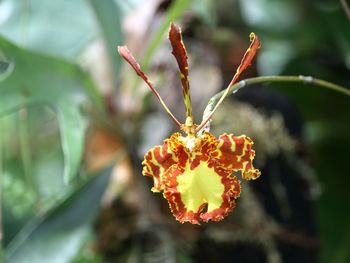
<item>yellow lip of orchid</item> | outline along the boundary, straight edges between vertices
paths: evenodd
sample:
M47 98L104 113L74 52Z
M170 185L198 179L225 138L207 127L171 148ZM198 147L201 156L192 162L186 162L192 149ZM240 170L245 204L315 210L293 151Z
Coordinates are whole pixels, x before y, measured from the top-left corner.
M166 105L147 77L142 71L139 65L126 46L118 47L118 52L134 69L138 75L142 78L155 94L171 118L187 135L183 136L179 133L175 133L169 138L165 140L163 145L156 146L147 152L142 163L143 167L142 175L152 177L154 184L152 192L163 192L163 196L167 199L171 210L178 221L198 224L202 221L221 221L235 206L235 200L239 197L241 189L239 180L232 173L240 171L243 179L249 180L259 178L260 170L254 168L253 163L255 152L252 148L253 142L249 137L242 135L237 137L232 134L223 134L217 139L208 132L200 132L209 120L214 112L225 97L230 87L235 83L239 76L250 64L260 45L260 41L254 33L250 34L251 43L225 92L211 113L198 126L193 122L188 75L187 53L183 43L180 28L172 23L169 32L169 39L173 48L172 52L178 63L182 85L186 115L186 122L182 125L171 112Z

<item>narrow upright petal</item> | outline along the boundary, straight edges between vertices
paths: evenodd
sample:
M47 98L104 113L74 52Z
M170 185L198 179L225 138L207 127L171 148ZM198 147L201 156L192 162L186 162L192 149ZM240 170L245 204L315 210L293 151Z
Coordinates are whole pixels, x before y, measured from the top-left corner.
M185 104L186 116L192 117L192 107L191 103L189 83L188 76L188 63L187 58L188 60L187 54L182 38L181 31L180 27L172 23L170 27L169 34L169 38L172 48L172 53L176 59L180 72L181 81L183 89L184 103Z
M127 47L128 46L118 46L118 51L121 56L128 62L137 74L137 75L141 77L151 90L156 96L161 104L168 114L179 127L181 127L181 124L173 114L167 106L157 91L153 86L147 75L142 71L141 67Z
M241 74L251 63L258 50L261 46L261 43L258 37L258 36L253 33L250 34L250 39L251 43L244 55L239 66L238 67L232 79L222 95L218 101L215 105L215 106L201 123L196 128L197 132L204 128L207 123L211 118L214 113L223 101L228 94L232 86L238 79Z

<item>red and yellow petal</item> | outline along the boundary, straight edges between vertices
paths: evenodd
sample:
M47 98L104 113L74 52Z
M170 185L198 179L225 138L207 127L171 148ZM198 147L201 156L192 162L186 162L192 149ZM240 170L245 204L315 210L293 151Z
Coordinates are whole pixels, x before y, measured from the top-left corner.
M148 176L153 179L154 185L151 190L154 192L159 192L163 189L162 182L161 178L164 173L170 167L174 164L185 164L189 157L189 153L184 142L181 138L183 138L180 133L174 133L171 137L165 140L163 146L156 146L148 151L145 155L142 163L143 167L142 173L144 176Z
M199 224L200 220L206 222L210 220L217 221L222 220L235 206L235 200L240 194L240 185L238 179L232 175L232 169L227 169L216 159L211 157L211 153L216 150L218 142L210 133L206 133L202 136L197 138L191 149L186 148L187 143L184 138L178 137L178 142L174 143L176 146L177 156L182 155L188 156L185 163L179 162L171 166L162 176L162 183L164 187L164 196L168 201L172 212L178 221L182 222L189 222L193 224Z
M172 53L175 57L179 67L183 92L185 108L187 117L192 117L192 107L190 95L190 90L188 76L188 65L187 58L188 60L186 49L182 39L182 36L180 27L172 23L169 30L169 38L172 48Z
M163 189L161 181L162 174L172 165L178 162L178 160L174 153L171 150L168 143L166 142L161 146L156 146L147 152L144 157L144 161L142 162L143 168L142 172L144 176L148 176L152 178L154 183L152 190L154 192L159 192Z
M177 164L182 165L184 165L190 157L190 152L188 148L187 147L186 142L180 133L175 133L168 139L164 141L169 144L169 148L172 153L176 156L177 160Z
M158 146L149 151L145 156L143 174L152 177L154 181L153 191L163 191L163 195L168 201L171 211L179 222L189 222L193 224L198 224L202 221L207 222L210 220L215 221L221 221L235 206L235 199L239 197L241 190L239 180L232 173L235 171L241 171L244 179L256 179L260 174L259 170L255 169L252 163L255 153L252 149L252 140L246 136L242 136L236 137L231 134L223 134L218 140L208 132L198 137L183 137L178 133L173 134L170 138L165 141L163 146Z
M164 196L168 201L172 212L178 221L182 222L189 222L193 224L199 224L200 221L218 221L223 219L235 206L235 200L240 194L240 185L238 179L234 176L232 176L230 171L218 166L214 159L206 161L200 161L198 165L192 170L189 162L185 167L174 165L167 170L162 179L164 183Z
M213 153L216 158L226 167L231 169L234 171L242 171L242 178L248 180L257 179L260 175L260 171L254 168L253 164L253 160L255 156L255 152L252 148L253 142L250 138L244 135L238 136L237 137L232 134L224 134L219 137L217 150Z

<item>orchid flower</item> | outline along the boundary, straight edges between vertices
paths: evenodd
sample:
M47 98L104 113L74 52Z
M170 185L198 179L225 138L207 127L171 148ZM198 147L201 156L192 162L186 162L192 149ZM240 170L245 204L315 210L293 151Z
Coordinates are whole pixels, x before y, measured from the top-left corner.
M126 46L118 46L118 53L127 61L150 88L171 118L184 134L176 132L164 141L163 145L155 146L146 153L143 162L143 175L152 178L154 184L151 190L155 192L162 192L169 204L171 210L176 219L182 223L187 222L194 224L200 224L200 222L221 221L236 205L235 201L240 195L241 189L240 182L234 173L239 171L243 179L254 180L260 176L260 171L254 168L253 163L255 152L252 148L253 142L247 135L235 136L231 134L223 134L217 139L209 132L204 129L210 120L213 114L226 96L230 88L237 80L239 76L250 64L260 46L259 38L254 33L250 34L251 43L244 56L231 81L220 99L214 108L203 120L199 125L194 124L189 84L187 54L182 38L180 27L172 23L169 32L169 38L172 48L172 53L176 58L180 74L185 107L186 117L184 125L174 116Z

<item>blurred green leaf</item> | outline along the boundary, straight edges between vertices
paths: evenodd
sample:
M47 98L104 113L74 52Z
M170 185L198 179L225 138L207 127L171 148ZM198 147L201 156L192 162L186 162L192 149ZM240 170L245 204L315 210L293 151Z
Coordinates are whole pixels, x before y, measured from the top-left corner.
M191 2L192 1L186 0L177 0L173 2L173 3L170 7L163 22L157 31L154 35L145 53L145 55L141 63L143 70L146 71L158 47L163 40L163 38L168 29L171 22L175 20L181 15L182 15Z
M118 76L120 70L121 60L117 59L116 50L117 45L121 45L123 41L122 38L121 21L122 15L119 6L112 0L106 0L102 1L96 0L88 0L91 5L100 25L103 35L112 67L113 67L113 76L116 83Z
M64 167L64 178L66 182L72 181L76 175L79 168L83 150L86 126L87 125L86 120L81 114L80 109L76 107L76 105L69 103L64 102L60 105L58 105L58 114L60 129L62 143L62 147L65 158Z
M12 72L4 79L0 83L0 116L28 105L48 105L52 107L58 116L61 135L61 140L65 158L65 165L64 178L66 182L71 181L77 174L77 170L80 164L82 153L84 140L85 130L87 122L81 111L81 107L88 102L92 102L97 108L102 109L102 101L97 91L90 80L87 75L76 66L65 61L30 52L15 46L3 38L0 38L0 50L4 55L13 68Z
M243 18L250 26L266 30L270 32L277 32L286 34L297 27L301 19L302 11L300 4L296 1L282 0L252 0L248 1L240 0L241 13Z
M35 219L26 226L6 248L6 256L7 262L12 262L16 263L25 262L70 262L76 255L82 244L91 232L91 225L99 210L102 195L107 185L110 173L112 168L109 168L93 176L88 177L86 181L77 187L71 187L71 189L60 202L45 214Z
M49 1L33 0L29 1L21 0L3 0L0 3L1 16L0 14L0 33L18 45L48 54L58 56L63 56L68 59L75 59L85 45L96 35L97 29L95 25L93 14L85 0L65 1Z
M282 73L286 66L291 60L295 56L296 50L295 43L289 40L278 39L274 38L264 37L264 44L261 50L257 59L257 67L259 74L264 75L277 75Z
M72 263L103 263L102 256L94 249L95 245L98 241L95 234L93 232L84 242L84 243L80 250L77 254L75 258L70 262Z
M28 144L31 167L30 173L26 174L22 159L22 143L19 139L20 135L19 128L20 124L19 117L19 112L14 112L5 116L0 119L1 125L1 136L4 152L2 158L4 166L1 172L3 183L2 191L4 215L3 216L3 226L6 231L4 238L5 246L31 218L36 214L46 210L54 204L55 197L61 194L65 187L62 177L64 169L64 158L60 141L57 116L51 108L39 105L35 107L27 107L28 135Z
M338 46L342 56L343 60L349 70L350 68L350 23L344 11L339 5L338 8L331 9L324 13L325 17L327 17L327 21L330 25L330 31L337 46Z

